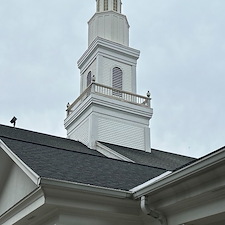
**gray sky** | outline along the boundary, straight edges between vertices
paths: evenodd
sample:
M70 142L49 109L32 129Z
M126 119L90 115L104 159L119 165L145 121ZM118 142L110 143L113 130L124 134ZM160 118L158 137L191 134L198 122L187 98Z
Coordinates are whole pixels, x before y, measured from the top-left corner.
M152 94L152 103L154 114L151 123L151 133L152 147L166 151L198 157L202 156L225 145L225 134L224 130L225 120L225 87L225 0L141 0L137 1L123 0L123 13L127 15L130 26L130 46L140 50L141 54L138 64L138 93L145 95L148 89ZM95 12L95 0L0 0L0 108L0 124L11 125L9 122L14 115L18 118L17 127L60 136L66 136L63 124L67 102L73 102L79 94L79 71L76 63L87 47L87 22Z

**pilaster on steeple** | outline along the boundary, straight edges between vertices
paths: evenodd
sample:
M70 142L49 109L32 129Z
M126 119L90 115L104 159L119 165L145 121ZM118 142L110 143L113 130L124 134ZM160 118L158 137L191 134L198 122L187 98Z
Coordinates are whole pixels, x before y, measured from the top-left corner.
M92 17L88 23L89 27L88 43L89 45L93 42L96 37L100 37L126 46L129 46L129 25L127 19L125 15L121 14L121 7L122 5L121 0L96 0L96 12L93 17Z
M96 0L96 10L97 14L99 12L110 11L114 11L120 13L121 13L122 4L121 0Z

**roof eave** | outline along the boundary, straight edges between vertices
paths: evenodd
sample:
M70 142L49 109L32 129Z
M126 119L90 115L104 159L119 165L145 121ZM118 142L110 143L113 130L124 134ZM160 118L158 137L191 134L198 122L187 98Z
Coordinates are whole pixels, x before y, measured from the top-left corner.
M160 191L166 189L169 185L173 185L176 181L177 182L188 179L188 178L208 169L217 164L224 163L225 159L225 148L223 148L211 154L206 156L185 167L178 170L166 176L161 179L155 180L155 182L151 182L150 181L148 185L141 185L139 188L137 187L133 189L133 197L136 199L141 197L145 195L149 195Z
M92 194L104 196L119 198L123 199L124 198L129 198L132 196L132 192L128 191L115 189L97 186L85 184L74 182L64 181L55 179L47 178L41 178L40 181L40 186L43 187L55 187L59 189L70 189L76 191L92 193Z

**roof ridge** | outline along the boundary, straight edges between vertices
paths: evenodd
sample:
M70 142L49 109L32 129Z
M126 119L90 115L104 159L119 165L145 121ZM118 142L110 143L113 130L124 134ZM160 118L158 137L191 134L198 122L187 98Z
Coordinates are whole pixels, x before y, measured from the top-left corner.
M153 166L151 166L134 162L129 162L117 159L110 158L102 155L97 155L89 153L77 151L75 150L71 150L63 148L56 147L39 143L34 143L30 141L22 140L14 138L1 135L0 136L1 137L12 140L16 141L20 141L24 143L35 144L40 146L47 147L54 149L57 149L62 151L73 152L78 154L87 155L104 159L110 160L117 161L129 164L151 168L160 169L165 171L169 171L164 168Z
M36 131L29 130L24 128L15 127L7 126L9 125L0 124L0 128L2 125L2 127L6 127L8 129L16 130L20 130L22 131L31 133L36 134L48 136L52 137L65 139L67 140L76 141L74 140L65 138L65 137L58 136L49 134ZM2 136L1 133L0 136Z
M14 138L2 135L0 135L0 137L16 141L19 141L25 143L33 144L41 146L46 147L52 148L65 151L74 152L80 153L83 154L91 155L96 156L96 155L90 153L82 152L76 150L72 150L68 149L55 146L45 144L37 143L39 142L34 142L26 140ZM81 142L75 141L76 142L83 144ZM87 145L86 147L88 148ZM70 140L69 138L68 140Z
M170 154L174 155L188 158L193 159L198 159L190 156L189 156L176 153L170 152L166 152L168 151L158 149L152 148L152 150L157 151L164 152L162 153Z
M154 149L156 148L151 148L151 150L157 151L168 154L173 155L179 156L192 159L198 159L190 156L189 156L178 154L179 153L168 152L164 150ZM116 146L125 148L130 149L137 151L143 152L147 154L150 152L146 152L138 149L126 147L124 146L113 144L105 142L101 142L101 143L105 144L103 143Z

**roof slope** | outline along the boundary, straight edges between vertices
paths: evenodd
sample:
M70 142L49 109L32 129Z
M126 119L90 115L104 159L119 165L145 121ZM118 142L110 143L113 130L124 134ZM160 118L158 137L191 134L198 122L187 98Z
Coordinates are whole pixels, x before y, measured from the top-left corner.
M178 168L190 163L196 160L197 159L193 158L176 154L166 152L158 150L152 149L150 153L135 149L133 149L125 147L106 143L101 143L104 145L113 150L130 159L137 163L150 166L157 167L172 171L177 169Z
M3 125L0 124L0 137L6 137L16 139L14 140L28 141L32 143L44 145L49 146L56 148L62 148L68 150L80 152L102 156L104 156L96 150L90 149L85 145L77 141L71 140L71 139L54 136L40 133L22 129L18 128L15 128Z
M124 190L128 190L149 180L165 172L166 170L159 168L153 167L127 162L111 159L96 154L92 154L92 150L88 153L86 151L81 151L84 147L79 142L73 141L73 150L70 150L67 145L66 140L51 136L23 130L6 127L0 125L0 139L25 163L35 172L40 176L46 178L80 183L94 185L104 187ZM26 136L21 136L21 134L26 134ZM52 141L52 143L48 142L48 139ZM62 147L64 143L66 148ZM6 130L6 134L2 132Z

